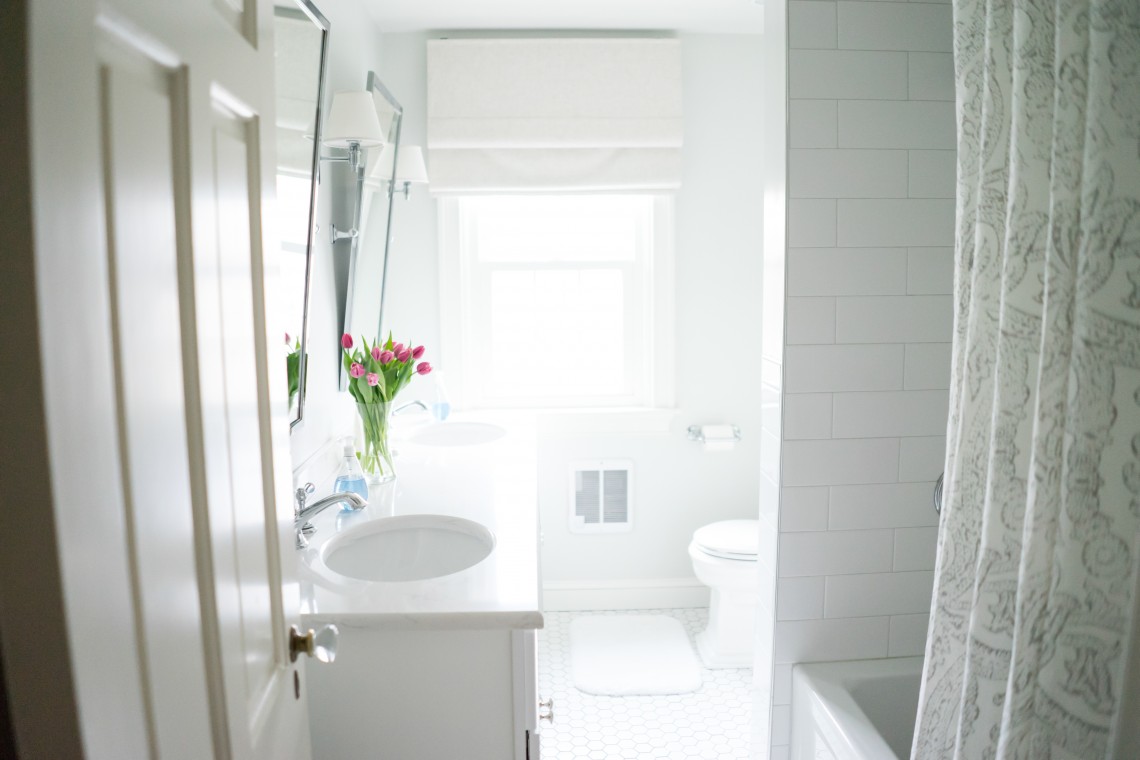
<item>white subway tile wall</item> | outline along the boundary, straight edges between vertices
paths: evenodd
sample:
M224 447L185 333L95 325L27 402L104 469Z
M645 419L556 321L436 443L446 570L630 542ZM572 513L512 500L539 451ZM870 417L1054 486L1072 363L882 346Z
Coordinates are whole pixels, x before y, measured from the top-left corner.
M836 200L790 199L788 203L788 245L797 247L808 246L834 246L836 242ZM769 265L766 260L766 272Z
M954 113L954 103L945 101L918 101L860 100L840 99L838 105L838 144L840 148L942 149L951 150L956 148Z
M953 73L953 58L951 53L909 52L908 57L908 95L913 100L934 100L953 101L955 97Z
M952 150L908 150L908 184L909 198L954 198L956 181L956 152Z
M929 622L929 613L892 616L890 620L889 633L888 656L893 657L922 656L925 652L926 635Z
M951 343L914 343L906 346L904 368L904 390L932 389L945 389L949 388Z
M837 148L837 102L833 100L799 100L791 102L789 114L790 124L789 147L794 149L799 148Z
M937 526L929 527L901 527L895 529L894 552L892 569L897 572L934 569L935 551L937 536Z
M905 346L898 345L821 345L787 346L785 350L785 374L786 392L814 392L876 390L902 390Z
M788 89L790 99L840 99L845 98L905 100L908 96L907 54L898 52L881 52L834 50L801 50L791 49L789 53ZM834 5L834 3L818 3L822 5ZM807 0L814 3L820 0Z
M913 571L831 576L826 579L824 617L835 618L886 615L913 614L929 611L932 593L933 573L929 571Z
M954 260L952 247L913 247L908 249L907 260L906 292L913 294L951 294L953 290L953 278Z
M795 394L786 397L784 405L784 438L789 439L826 439L831 437L832 419L832 394Z
M786 304L786 325L785 340L788 345L801 344L831 344L835 342L835 298L788 298Z
M789 198L889 198L905 196L908 181L907 152L893 150L811 149L791 149L789 164Z
M788 11L789 35L789 45L794 48L806 48L833 49L837 47L837 27L835 3L807 1L803 2L793 0L789 5Z
M777 620L817 619L824 616L825 590L825 577L795 577L779 579L777 587Z
M778 557L774 625L772 757L786 756L786 716L792 663L923 654L929 611L938 520L931 503L933 484L944 465L951 346L956 155L951 6L944 2L858 2L854 0L791 0L789 9L787 184L789 202L786 257L765 254L785 283L780 452ZM766 357L777 352L765 344Z
M910 198L864 199L844 199L837 200L836 224L838 245L855 247L862 246L945 246L953 244L954 230L954 201L950 199L914 199Z
M776 665L791 663L831 660L870 659L887 657L890 617L861 617L857 618L835 618L797 621L776 621L775 629L774 661Z
M904 295L908 293L908 248L793 248L788 251L787 272L787 293L788 297L866 295ZM945 249L913 249L919 251ZM936 261L927 265L936 267Z
M839 30L838 47L847 49L952 52L952 27L950 6L915 2L894 9L879 2L838 2Z

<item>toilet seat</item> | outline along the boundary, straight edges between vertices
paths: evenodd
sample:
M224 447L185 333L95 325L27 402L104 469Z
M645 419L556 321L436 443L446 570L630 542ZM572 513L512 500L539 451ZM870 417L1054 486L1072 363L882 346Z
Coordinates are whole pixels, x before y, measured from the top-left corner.
M759 545L758 520L729 520L709 524L697 530L693 535L693 543L698 550L707 555L718 558L746 562L756 562Z

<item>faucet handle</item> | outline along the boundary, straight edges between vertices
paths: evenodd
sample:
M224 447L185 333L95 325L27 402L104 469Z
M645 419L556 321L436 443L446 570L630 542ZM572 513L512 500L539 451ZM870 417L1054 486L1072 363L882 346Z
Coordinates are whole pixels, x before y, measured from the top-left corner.
M304 486L297 488L295 494L295 517L304 508L308 495L311 495L315 490L315 485L311 482L307 482Z

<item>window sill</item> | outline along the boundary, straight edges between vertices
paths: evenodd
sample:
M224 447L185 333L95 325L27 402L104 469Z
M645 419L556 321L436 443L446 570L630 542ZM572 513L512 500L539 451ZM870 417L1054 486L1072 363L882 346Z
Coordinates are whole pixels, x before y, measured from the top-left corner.
M671 432L679 410L675 408L655 407L602 407L598 408L502 408L454 409L450 418L481 422L490 422L509 426L519 424L531 427L540 435L589 434L666 434ZM401 418L431 420L427 413L411 412L401 415Z
M612 408L534 410L537 429L541 434L570 434L593 433L644 434L668 433L679 411L674 408L650 407L616 407Z

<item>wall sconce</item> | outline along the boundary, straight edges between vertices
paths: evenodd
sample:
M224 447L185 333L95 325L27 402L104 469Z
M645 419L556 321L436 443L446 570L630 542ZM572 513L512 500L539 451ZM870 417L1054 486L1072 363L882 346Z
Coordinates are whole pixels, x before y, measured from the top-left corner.
M386 138L380 123L371 93L367 91L336 92L325 126L322 141L326 147L347 150L348 158L322 157L324 161L347 161L352 171L357 177L358 185L362 184L366 159L365 150L386 144ZM359 196L353 214L353 227L348 231L337 230L336 225L331 225L332 243L358 236Z
M405 199L409 198L411 184L426 184L429 180L421 146L409 145L399 147L394 176L394 185L401 188ZM393 150L391 144L385 144L372 164L368 172L368 181L381 186L393 180L392 154Z
M331 148L348 149L350 154L348 160L354 173L361 167L361 149L374 147L384 144L385 139L371 94L365 90L335 93L322 140L324 145Z

